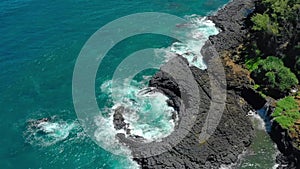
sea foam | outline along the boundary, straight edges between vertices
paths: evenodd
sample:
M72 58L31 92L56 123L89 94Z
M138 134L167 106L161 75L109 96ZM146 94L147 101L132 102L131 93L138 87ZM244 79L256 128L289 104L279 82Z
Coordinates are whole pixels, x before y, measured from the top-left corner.
M155 92L145 85L147 83L141 83L134 80L112 88L113 80L107 80L100 87L101 93L108 97L106 100L106 106L102 108L99 116L95 117L95 122L98 128L95 132L94 135L99 143L107 150L112 150L112 152L129 154L128 149L118 142L115 136L118 133L126 134L125 130L115 130L113 122L113 117L114 111L118 106L123 106L126 110L123 114L126 123L129 123L129 128L132 135L137 135L142 137L149 141L158 141L172 133L176 124L176 120L172 119L172 113L174 113L174 109L167 104L168 97L159 92ZM156 57L162 57L164 61L159 64L163 64L172 58L178 55L185 57L188 61L190 66L194 66L200 69L205 69L207 68L203 60L203 56L201 54L201 50L205 43L209 38L209 36L218 34L219 32L214 23L206 18L194 15L184 17L188 20L188 24L184 24L177 26L175 32L184 40L180 42L175 42L170 46L166 48L155 49ZM144 80L150 80L146 76Z
M161 56L165 57L167 61L174 57L178 55L182 56L187 59L190 65L190 66L194 66L200 69L207 69L207 67L203 60L203 57L201 53L201 50L204 45L209 38L209 36L216 35L220 32L219 31L213 22L209 20L205 17L201 17L197 15L190 15L192 16L188 16L184 17L190 22L188 24L180 25L178 27L179 31L176 31L180 34L179 36L183 37L184 41L180 42L176 42L174 43L169 47L165 48L157 49L156 53Z

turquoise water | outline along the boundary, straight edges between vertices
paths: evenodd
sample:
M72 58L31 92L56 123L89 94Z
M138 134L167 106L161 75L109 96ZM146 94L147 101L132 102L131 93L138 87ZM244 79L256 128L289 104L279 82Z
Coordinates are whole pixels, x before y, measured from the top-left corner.
M225 4L229 0L193 0L181 1L177 0L151 1L144 0L134 1L123 0L113 1L54 0L50 1L24 0L5 0L0 2L0 66L1 70L0 79L0 120L1 136L0 143L0 168L44 168L99 168L112 169L136 167L134 163L127 158L114 155L99 147L86 136L76 119L72 101L72 75L76 59L82 47L91 35L102 26L113 20L123 16L139 12L164 12L183 17L195 14L204 16ZM97 95L98 103L100 108L112 107L114 103L110 103L108 93L101 91L101 86L112 78L113 71L125 57L135 51L146 48L166 48L175 42L171 39L157 35L140 35L123 41L110 52L102 63L105 68L98 71L95 88ZM157 132L166 134L171 131L170 125L165 126L159 120L156 127L160 129L169 128L169 130L160 130ZM42 118L51 118L51 120L42 122L36 127L35 121ZM156 109L148 108L156 104L147 102L143 105L154 113ZM154 137L150 133L146 133L149 138ZM136 128L146 127L136 124ZM135 133L141 133L137 129ZM150 116L150 120L154 118Z
M267 133L265 124L259 115L255 115L252 119L254 125L255 131L255 136L252 144L248 150L248 151L245 157L241 160L241 165L240 163L239 169L275 169L276 165L275 160L278 153L278 151L271 139L268 133Z

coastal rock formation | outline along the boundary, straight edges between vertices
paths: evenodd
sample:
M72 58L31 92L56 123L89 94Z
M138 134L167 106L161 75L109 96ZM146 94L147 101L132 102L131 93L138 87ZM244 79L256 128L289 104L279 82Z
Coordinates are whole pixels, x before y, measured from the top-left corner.
M114 128L117 130L124 129L126 130L127 123L126 125L125 120L125 118L124 120L123 113L125 108L122 106L117 107L114 111L113 120Z
M148 157L142 157L135 156L133 151L134 160L138 162L142 168L166 168L170 169L187 168L193 169L197 168L214 169L220 168L221 165L230 165L238 161L238 157L251 143L254 131L250 120L246 115L250 107L246 101L241 96L242 94L246 95L250 81L246 75L241 76L235 72L229 67L225 67L227 82L227 97L224 111L220 122L215 131L208 140L204 142L200 142L199 137L211 103L211 92L210 79L207 71L200 70L194 67L190 67L193 75L197 82L201 99L198 113L194 124L183 139L176 145L164 153ZM211 51L207 51L212 44L221 57L225 52L236 48L243 40L247 32L243 27L243 21L254 8L254 0L234 0L218 12L217 15L210 17L223 32L210 38L209 42L203 48L202 53L208 66L212 66L216 58L211 55ZM173 101L172 105L176 108L176 98L180 96L176 83L165 73L161 71L154 76L149 85L157 88L165 93ZM128 140L120 135L119 138L130 146L137 143ZM222 67L216 67L213 69L225 69ZM241 83L244 84L241 88Z
M204 57L205 62L209 64L215 62L215 60L221 58L223 63L226 74L227 84L227 88L235 91L238 95L242 96L247 103L253 108L257 110L264 106L266 99L262 98L260 94L251 88L252 79L250 77L250 72L246 70L239 65L233 62L235 57L235 56L239 55L237 50L241 44L243 44L249 33L247 26L245 24L249 18L249 17L256 8L256 4L257 0L234 0L229 3L223 8L218 11L216 15L210 16L208 18L213 21L216 25L222 31L217 35L211 36L202 49L201 52ZM211 45L219 55L218 58L212 57L215 55L210 55L207 51Z
M300 150L293 145L293 142L291 138L288 133L288 131L282 128L278 123L274 121L272 125L272 129L270 135L272 139L277 145L278 149L282 153L277 156L276 161L279 165L278 169L296 169L300 168Z
M169 97L168 104L170 106L174 108L174 110L179 111L180 106L180 102L179 99L181 96L180 89L178 85L172 77L166 73L162 71L160 71L150 80L149 85L150 87L154 87Z
M209 107L211 101L210 98L210 88L209 79L207 71L203 71L196 68L191 68L191 69L198 84L201 95L201 108L194 125L184 139L183 139L169 151L159 155L145 158L134 158L143 168L192 168L190 169L199 168L219 168L222 164L229 165L237 161L238 155L242 153L246 147L250 145L251 143L253 132L252 124L246 115L246 113L242 106L243 99L241 98L232 90L227 91L226 107L219 125L214 133L206 142L202 143L199 140L199 135L203 126ZM154 80L152 84L160 88L171 87L177 82L164 83L164 81ZM168 79L165 73L159 72L152 79ZM170 86L166 85L170 83Z
M212 36L210 38L211 43L213 44L218 52L221 53L225 51L232 50L234 49L242 43L246 37L248 31L244 22L250 14L254 11L255 7L255 2L258 0L233 0L233 1L229 3L223 8L218 11L217 14L209 17L207 17L215 23L217 27L221 29L221 31L218 35Z

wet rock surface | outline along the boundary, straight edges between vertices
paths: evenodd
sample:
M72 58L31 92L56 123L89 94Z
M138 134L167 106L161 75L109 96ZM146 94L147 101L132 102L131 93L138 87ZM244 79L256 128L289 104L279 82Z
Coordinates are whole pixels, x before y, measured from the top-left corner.
M127 123L126 125L125 120L123 116L123 113L125 109L123 106L121 106L117 107L114 111L113 120L114 128L117 130L125 129L126 130Z
M180 106L180 102L179 99L181 96L180 90L179 86L172 77L168 74L162 71L160 71L154 76L152 78L149 83L150 88L151 87L154 87L169 97L169 100L167 101L168 105L174 108L174 110L179 111Z

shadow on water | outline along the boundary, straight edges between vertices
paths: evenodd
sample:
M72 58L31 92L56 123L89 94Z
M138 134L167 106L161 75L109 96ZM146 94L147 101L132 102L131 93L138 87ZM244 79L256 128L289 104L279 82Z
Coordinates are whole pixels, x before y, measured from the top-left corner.
M262 108L256 111L260 117L264 122L265 128L268 133L272 132L271 131L271 128L272 124L271 119L269 115L270 114L272 114L268 111L270 111L270 104L268 101Z

